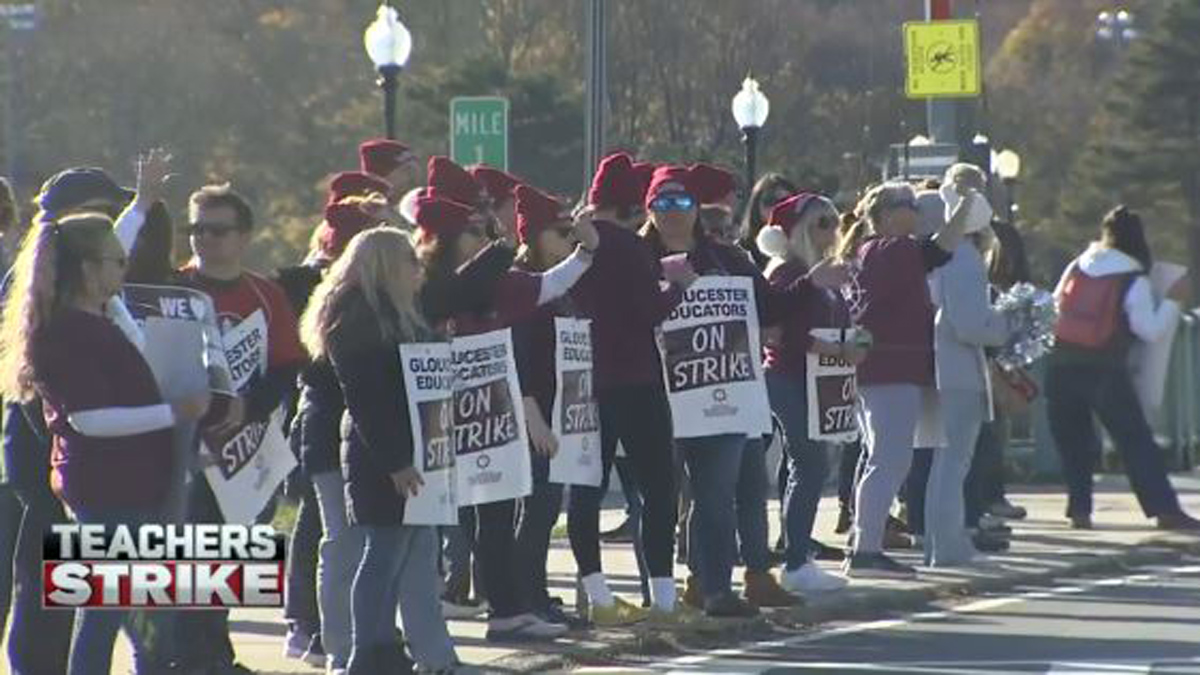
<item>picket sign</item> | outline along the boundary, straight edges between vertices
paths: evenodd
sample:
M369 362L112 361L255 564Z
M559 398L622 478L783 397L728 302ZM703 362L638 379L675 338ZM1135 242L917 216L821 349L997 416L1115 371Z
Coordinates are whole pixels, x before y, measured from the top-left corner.
M599 486L602 479L602 471L599 414L593 388L590 321L558 316L555 320L555 346L556 394L553 405L551 425L554 436L558 439L558 452L550 461L549 480L554 483L577 485Z
M246 421L228 438L202 434L202 445L216 460L216 464L206 467L204 472L226 522L232 524L252 524L278 488L297 464L283 433L284 411L278 408L266 421ZM243 394L255 374L265 373L267 366L268 325L263 310L259 309L238 324L225 331L222 337L234 387Z
M451 344L451 362L454 376L453 425L458 500L460 505L468 506L524 497L532 492L532 470L521 391L513 351L511 330L504 329L482 334L455 338Z
M682 301L662 324L660 346L663 357L664 372L676 438L691 438L725 434L765 435L771 432L771 413L763 372L758 318L752 281L743 277L710 276L700 278L685 291Z
M821 355L810 352L806 355L807 377L808 435L811 440L843 443L852 442L858 439L859 433L856 411L856 367L840 357ZM840 342L844 337L842 329L812 329L810 333L814 339L830 342Z
M458 507L455 490L455 463L453 415L453 382L451 346L448 342L401 344L399 350L413 437L414 463L424 482L416 496L406 497L404 523L408 525L457 525Z

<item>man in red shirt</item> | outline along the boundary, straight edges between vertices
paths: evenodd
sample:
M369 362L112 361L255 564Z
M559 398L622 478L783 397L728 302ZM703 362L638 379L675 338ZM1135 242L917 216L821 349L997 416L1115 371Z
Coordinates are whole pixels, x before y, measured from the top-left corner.
M299 341L297 319L282 288L266 278L245 269L243 261L253 233L253 213L247 202L227 185L210 185L193 192L189 202L189 235L194 258L180 273L183 282L211 296L218 316L218 325L226 342L226 352L238 397L232 404L240 413L222 418L224 410L210 416L209 420L221 420L201 429L206 446L215 452L248 422L264 422L287 400L306 355ZM190 667L206 667L211 672L248 672L234 662L234 651L229 636L227 610L190 612L180 623L180 662ZM194 478L189 501L189 519L194 522L224 522L224 517L203 474ZM215 462L218 458L210 455L206 460Z

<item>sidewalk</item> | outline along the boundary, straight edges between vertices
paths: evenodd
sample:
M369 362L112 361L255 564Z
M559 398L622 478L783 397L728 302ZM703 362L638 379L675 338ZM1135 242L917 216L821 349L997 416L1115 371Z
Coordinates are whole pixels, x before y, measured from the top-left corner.
M530 652L492 646L484 641L484 621L457 621L450 623L462 660L493 672L561 671L576 666L609 664L620 653L670 653L680 646L713 647L734 644L740 639L792 634L814 624L837 619L878 617L888 612L919 607L936 598L1007 589L1058 576L1112 570L1128 564L1174 559L1189 550L1200 550L1200 538L1158 532L1142 516L1123 476L1098 479L1094 531L1082 532L1069 530L1062 515L1065 499L1057 486L1010 489L1010 499L1030 511L1029 519L1013 523L1016 532L1012 549L969 569L933 572L922 570L920 581L855 581L844 591L810 600L804 608L774 612L752 621L719 621L669 635L652 635L644 631L596 631ZM279 611L234 611L232 625L240 662L261 673L313 675L322 671L282 657L283 625ZM603 564L615 591L636 602L641 595L630 545L606 545ZM574 564L566 540L554 541L549 574L554 592L574 606ZM1179 475L1172 478L1188 510L1200 514L1200 475ZM816 531L818 538L830 544L842 541L833 532L837 500L827 497L822 503ZM128 644L119 639L114 672L128 672ZM623 514L611 508L603 516L605 528L617 525ZM911 564L920 564L919 552L900 552L897 557ZM778 503L773 501L771 522L774 536ZM686 568L677 567L676 579L686 578Z

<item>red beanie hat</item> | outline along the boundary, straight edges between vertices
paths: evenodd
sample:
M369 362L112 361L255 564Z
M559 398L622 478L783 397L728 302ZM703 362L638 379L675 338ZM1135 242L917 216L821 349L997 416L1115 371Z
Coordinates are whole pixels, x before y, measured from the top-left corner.
M588 203L599 208L617 208L629 206L639 203L636 193L632 158L627 153L619 152L607 156L600 161L588 194Z
M519 185L515 191L518 241L526 245L547 227L557 222L571 219L570 211L565 203L527 185Z
M705 163L697 163L690 167L692 183L696 192L695 197L700 204L712 204L722 202L732 193L736 190L736 178L730 171Z
M634 190L634 199L633 204L643 204L654 173L657 167L654 163L648 162L639 162L633 164Z
M517 178L504 171L487 166L481 165L472 168L470 172L477 183L482 185L489 195L494 205L498 205L513 197L513 192L522 183Z
M664 165L657 168L653 174L644 199L645 206L648 211L653 200L660 195L681 193L696 196L690 181L690 172L687 167L674 165Z
M772 210L768 224L782 229L784 233L790 236L792 230L809 204L815 199L819 197L816 193L803 192L794 195L776 204Z
M335 203L349 196L367 196L371 193L378 193L386 196L391 191L391 185L382 179L364 172L343 172L336 175L330 183L327 204Z
M422 195L417 199L415 217L417 226L426 233L438 237L452 235L465 229L474 211L470 206L447 199L429 195Z
M348 203L335 203L325 206L325 220L319 227L318 239L321 250L330 259L338 257L344 250L349 241L358 233L371 227L375 222L373 218L363 211L358 204Z
M385 177L399 167L407 163L416 161L416 157L412 152L409 147L396 141L388 139L373 139L362 142L359 147L360 167L362 172Z
M428 161L427 170L428 186L436 191L439 196L464 204L475 206L479 205L483 188L468 171L445 156L432 156Z

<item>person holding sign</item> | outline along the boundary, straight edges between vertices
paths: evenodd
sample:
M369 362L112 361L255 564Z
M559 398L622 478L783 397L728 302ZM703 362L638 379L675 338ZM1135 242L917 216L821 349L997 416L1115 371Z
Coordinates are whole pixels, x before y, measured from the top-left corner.
M1066 268L1055 292L1059 308L1055 347L1049 358L1045 385L1051 431L1062 460L1068 491L1067 515L1074 529L1092 528L1092 474L1101 449L1092 417L1097 416L1111 436L1121 456L1133 490L1146 516L1157 519L1159 529L1191 531L1200 530L1200 522L1184 512L1169 480L1163 454L1146 419L1127 366L1128 351L1135 340L1153 342L1161 338L1174 323L1188 295L1188 278L1179 279L1162 302L1156 302L1147 275L1153 264L1141 217L1125 206L1116 207L1105 216L1100 228L1100 238Z
M347 408L342 427L342 465L349 525L362 528L366 542L351 589L352 646L346 672L352 675L397 672L408 662L395 636L395 616L397 605L414 662L425 671L452 669L459 663L441 611L438 593L436 527L404 525L406 502L425 489L416 460L406 387L398 352L400 344L437 341L437 336L414 307L422 273L411 245L403 232L387 228L373 228L356 235L316 288L306 313L305 341L314 358L331 364Z
M689 562L703 598L704 612L711 617L742 617L756 615L758 608L732 593L731 578L741 519L750 527L740 527L748 570L756 573L747 590L774 605L795 602L795 598L783 591L769 572L769 553L766 514L766 472L760 436L769 430L769 414L758 361L758 319L750 320L755 312L765 325L776 323L769 286L748 255L737 248L716 243L701 232L689 169L675 165L657 168L645 199L651 217L641 233L667 270L684 258L702 276L748 278L749 288L706 287L698 296L692 287L675 313L681 318L726 317L726 321L688 325L663 331L667 385L673 397L701 388L711 389L712 407L720 412L697 411L702 419L723 416L706 434L696 436L690 420L679 419L679 410L695 406L673 405L675 446L683 456L694 499L689 526ZM761 419L755 419L753 406L741 405L732 416L724 413L727 386L749 381L762 397ZM739 495L739 484L744 471L746 479L758 485L757 494ZM751 437L757 446L746 448Z
M982 425L992 416L991 385L984 347L1001 347L1013 332L1007 317L991 307L985 255L995 241L990 226L992 210L986 199L972 188L985 186L983 173L972 165L956 164L947 171L948 182L941 188L947 219L965 201L967 212L964 238L948 263L930 275L931 296L937 309L935 324L935 354L936 380L943 412L947 445L935 450L926 490L924 528L924 562L933 568L967 564L979 553L966 526L964 488Z
M42 223L26 238L14 268L13 283L0 330L0 390L7 401L30 401L36 394L43 399L47 429L52 433L51 484L58 497L71 509L77 522L112 525L152 521L161 516L170 490L173 458L171 429L178 423L200 419L209 407L208 391L174 402L164 401L153 375L128 327L117 325L109 310L111 300L121 289L127 257L109 218L101 214L82 214ZM78 611L67 672L73 675L108 673L115 639L128 612L90 609Z
M593 223L602 243L593 266L572 291L572 298L591 321L594 386L600 414L602 473L601 487L574 486L570 493L569 520L572 547L581 581L591 607L611 608L618 606L602 570L599 529L601 500L608 487L608 477L620 443L634 469L642 502L639 531L647 570L653 620L664 623L681 622L687 618L677 600L674 576L674 546L677 521L675 465L669 404L662 376L662 362L656 339L656 331L680 301L684 290L697 278L687 263L670 269L664 284L659 263L647 243L636 233L644 207L643 179L629 154L616 153L602 160L587 196Z
M511 268L515 254L500 241L492 241L487 231L489 217L478 209L428 194L418 200L416 215L419 229L418 251L423 261L427 282L422 292L423 306L428 316L448 327L456 338L488 335L531 317L538 308L564 296L590 266L598 241L588 219L577 220L574 229L581 242L568 257L544 272L535 274ZM483 587L491 608L487 638L494 641L553 640L568 631L567 625L549 622L535 613L535 599L528 596L518 570L521 563L516 540L516 498L507 498L477 503L474 508L478 529L478 558L482 567ZM456 415L488 409L493 398L502 399L510 392L504 380L489 383L469 397L456 395ZM493 432L475 443L489 448L488 439L506 429L522 435L494 414L483 420ZM495 349L478 349L485 354L467 353L463 359L488 360ZM512 409L504 414L519 420L524 414ZM511 481L528 480L529 475L508 477ZM474 450L458 446L458 454ZM503 433L504 446L513 440ZM501 361L487 366L505 367ZM505 395L492 395L497 387Z
M540 306L534 314L513 326L513 341L533 459L533 493L525 498L517 532L517 552L524 560L520 566L526 576L526 593L539 615L556 624L574 624L548 594L546 571L551 531L561 511L564 483L598 485L601 471L598 414L591 393L590 345L587 322L574 318L576 313L568 295ZM517 233L522 245L514 267L532 273L544 272L569 257L578 243L568 205L524 184L516 189ZM599 626L625 625L644 618L645 611L619 600L611 606L591 605L591 621ZM586 459L594 470L596 482L582 483L576 471L565 477L556 476L551 462L564 458L559 454L570 455L570 470ZM572 356L568 364L555 362L564 354ZM560 417L556 419L555 397L560 397ZM564 378L563 392L558 385L559 373ZM575 548L577 532L569 531Z
M853 319L873 335L873 347L857 370L865 462L856 497L852 554L846 561L845 570L851 577L915 577L915 570L888 557L882 550L884 531L890 505L906 477L912 461L914 441L924 402L934 399L933 328L934 315L926 274L946 264L961 240L967 211L961 205L943 227L930 237L917 238L918 209L913 188L906 183L895 182L878 185L867 192L855 210L858 221L843 235L837 255L857 272L847 291Z
M294 390L296 376L307 357L299 341L296 317L281 286L244 268L244 259L253 237L254 217L250 205L229 184L203 186L189 198L189 233L194 259L179 272L182 284L208 294L213 299L231 373L239 394L239 407L244 406L244 420L209 420L201 429L207 463L204 480L191 481L189 522L226 523L226 510L234 507L254 512L245 518L253 521L295 463L274 416ZM179 661L193 666L232 667L236 656L229 636L228 610L189 611L177 622ZM261 478L249 479L256 471Z
M809 414L807 361L809 353L858 365L865 357L865 351L852 341L833 342L812 337L813 328L844 329L849 327L849 310L841 296L831 291L797 283L804 279L810 264L822 260L835 243L840 219L833 202L815 193L800 193L778 203L772 211L767 227L761 229L757 238L758 249L771 260L765 271L771 286L780 292L784 321L780 341L764 345L764 365L772 409L784 428L788 479L783 493L785 561L782 585L786 590L807 595L845 587L845 578L825 572L811 560L812 531L822 490L829 473L825 443L811 438L818 435L808 428ZM853 420L853 399L839 414Z

